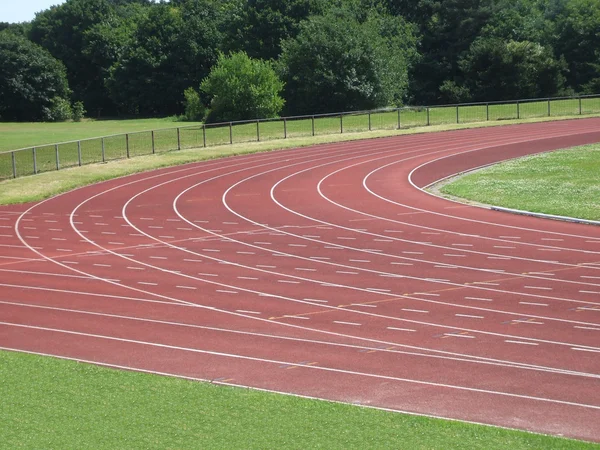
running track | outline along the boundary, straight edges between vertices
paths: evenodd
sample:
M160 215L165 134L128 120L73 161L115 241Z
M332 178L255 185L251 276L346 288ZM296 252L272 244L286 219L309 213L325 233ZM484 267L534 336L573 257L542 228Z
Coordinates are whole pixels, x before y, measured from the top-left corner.
M511 215L455 203L426 194L421 188L441 178L474 167L527 154L600 141L600 119L578 120L394 137L227 158L139 174L80 189L36 204L0 208L0 347L108 365L333 400L600 441L600 227Z

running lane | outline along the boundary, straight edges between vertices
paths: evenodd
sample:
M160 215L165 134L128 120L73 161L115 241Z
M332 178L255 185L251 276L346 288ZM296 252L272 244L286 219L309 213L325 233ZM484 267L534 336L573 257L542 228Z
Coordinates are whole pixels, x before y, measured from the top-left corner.
M436 198L422 189L434 181L471 168L522 155L600 141L600 119L580 120L417 135L335 144L222 159L139 174L83 188L37 204L0 208L0 347L120 367L477 422L600 441L600 230L596 227L510 215Z

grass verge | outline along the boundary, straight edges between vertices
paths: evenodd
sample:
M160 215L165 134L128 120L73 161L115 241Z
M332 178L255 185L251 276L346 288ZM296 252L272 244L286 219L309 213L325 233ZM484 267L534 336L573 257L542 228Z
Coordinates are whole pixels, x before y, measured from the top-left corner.
M463 176L438 188L442 194L491 205L507 207L521 210L593 220L600 220L600 144L593 144L520 158L488 167Z
M117 449L122 448L227 448L329 448L494 449L576 449L599 448L594 444L510 430L394 413L342 404L313 400L134 372L125 372L59 359L2 351L0 355L0 390L3 406L0 410L0 432L3 448Z
M249 142L237 144L165 152L128 159L123 159L100 164L93 164L56 171L44 172L34 176L21 177L0 182L0 204L12 204L38 201L75 188L130 174L154 169L221 157L319 144L410 134L507 125L511 124L539 122L551 120L574 119L570 117L555 118L555 117L462 124L451 124L396 130L385 130L338 134L329 134L256 142Z

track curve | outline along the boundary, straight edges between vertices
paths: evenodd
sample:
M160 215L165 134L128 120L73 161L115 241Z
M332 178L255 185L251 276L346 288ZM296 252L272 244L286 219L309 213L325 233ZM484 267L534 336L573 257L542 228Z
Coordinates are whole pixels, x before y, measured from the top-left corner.
M153 171L85 187L36 204L0 208L0 347L108 365L410 412L600 441L600 228L512 215L459 204L430 195L422 187L452 174L513 157L600 141L600 119L579 120L384 138L229 158Z

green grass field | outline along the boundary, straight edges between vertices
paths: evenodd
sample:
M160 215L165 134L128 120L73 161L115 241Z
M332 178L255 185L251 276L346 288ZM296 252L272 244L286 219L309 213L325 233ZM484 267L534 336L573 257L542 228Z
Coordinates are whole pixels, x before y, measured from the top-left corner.
M0 447L14 449L162 449L166 448L255 449L276 448L381 449L578 449L599 448L594 444L503 429L394 413L348 405L307 399L134 372L125 372L69 361L3 351L0 355L0 394L2 401L0 412Z
M87 121L79 123L33 124L0 124L0 151L31 147L14 155L0 153L0 180L64 168L188 148L198 148L236 144L258 141L278 140L337 134L466 123L565 116L600 113L600 98L585 98L581 100L575 99L499 104L417 108L405 108L399 111L385 111L322 117L312 117L244 123L206 125L175 122L171 119L150 119L127 121ZM75 140L82 140L80 144L73 142L61 143Z
M594 144L521 158L496 165L468 174L440 188L441 193L487 204L529 211L593 220L600 220L600 144Z

